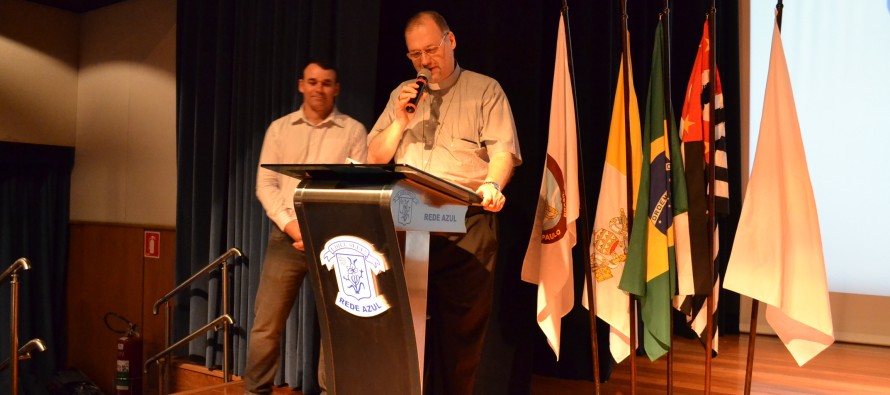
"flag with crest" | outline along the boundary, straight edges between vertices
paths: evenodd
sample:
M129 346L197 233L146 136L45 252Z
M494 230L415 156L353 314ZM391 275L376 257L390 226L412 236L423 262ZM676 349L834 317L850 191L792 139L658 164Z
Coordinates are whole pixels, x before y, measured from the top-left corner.
M576 242L576 221L579 216L580 206L577 153L577 135L574 98L568 62L566 34L561 13L559 23L554 72L547 153L542 182L533 228L521 273L522 281L538 284L537 307L537 320L558 360L560 345L561 318L571 310L574 302L574 290L572 262L572 249Z
M626 72L622 61L619 67L618 80L615 95L607 148L590 247L590 270L595 283L596 315L610 325L610 351L615 361L620 362L630 355L630 328L629 295L618 287L626 263L629 240L629 217L633 211L628 206L628 177L632 191L632 204L636 203L641 169L641 130L638 104L633 83L632 65L628 56L628 68ZM582 303L588 309L587 288L585 283ZM627 73L628 89L624 89L625 72Z

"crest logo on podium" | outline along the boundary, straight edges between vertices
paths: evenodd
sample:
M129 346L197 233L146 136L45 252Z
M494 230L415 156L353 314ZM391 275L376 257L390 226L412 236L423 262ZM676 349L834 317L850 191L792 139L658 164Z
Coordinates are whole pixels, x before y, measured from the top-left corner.
M415 192L403 189L395 193L391 200L398 205L396 220L402 226L408 225L411 223L414 205L419 203L420 201Z
M327 241L323 250L319 257L321 264L329 270L334 269L339 290L335 304L349 313L361 317L370 317L375 316L389 309L389 305L383 296L378 294L376 276L386 270L386 263L381 254L376 251L366 240L353 236L337 236Z

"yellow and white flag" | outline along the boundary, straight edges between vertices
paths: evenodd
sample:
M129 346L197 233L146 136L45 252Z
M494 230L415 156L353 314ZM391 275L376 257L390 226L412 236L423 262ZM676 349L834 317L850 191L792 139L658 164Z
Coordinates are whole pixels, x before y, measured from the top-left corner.
M625 266L629 244L628 216L632 214L628 208L627 163L628 142L625 115L627 111L629 119L632 185L633 190L632 207L636 207L642 163L640 114L634 88L632 67L628 58L628 70L629 92L625 92L623 80L625 72L623 62L620 66L604 167L591 241L589 269L595 282L596 315L610 325L610 351L615 361L620 362L630 355L630 335L629 294L618 287ZM585 283L583 301L584 306L588 308L587 287ZM629 96L627 109L625 103L625 96Z

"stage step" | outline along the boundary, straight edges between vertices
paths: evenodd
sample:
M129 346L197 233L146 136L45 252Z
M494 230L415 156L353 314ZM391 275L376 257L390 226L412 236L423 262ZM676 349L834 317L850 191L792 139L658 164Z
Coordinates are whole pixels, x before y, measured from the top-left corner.
M170 372L170 393L182 393L194 390L217 386L223 384L229 384L224 382L222 370L217 369L210 370L203 366L186 361L178 361L174 360L173 366ZM232 376L232 382L241 382L240 377Z
M224 383L222 369L210 370L201 365L185 361L175 361L171 370L171 380L170 391L172 395L244 395L244 386L241 377L234 375L229 383ZM287 387L275 388L273 394L278 395L302 395L302 392Z

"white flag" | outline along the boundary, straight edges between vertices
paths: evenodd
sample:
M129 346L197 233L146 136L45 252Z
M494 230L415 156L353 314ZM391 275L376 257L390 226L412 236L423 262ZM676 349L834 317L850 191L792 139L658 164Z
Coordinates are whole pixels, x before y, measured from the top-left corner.
M726 275L724 287L766 303L766 319L801 366L834 342L833 329L819 223L789 76L778 26L774 25L771 55L759 138L752 172L748 186Z
M569 70L564 24L561 14L559 25L552 94L547 155L534 225L523 264L521 277L523 281L538 284L537 309L537 320L558 360L559 356L561 319L572 309L574 298L572 260L572 248L576 243L576 221L579 215L580 205L577 163L577 137L574 101Z

